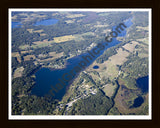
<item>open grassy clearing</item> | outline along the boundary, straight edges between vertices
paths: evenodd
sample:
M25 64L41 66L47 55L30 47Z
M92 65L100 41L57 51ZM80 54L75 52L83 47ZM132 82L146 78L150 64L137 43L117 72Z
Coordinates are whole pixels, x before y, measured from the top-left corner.
M101 78L108 78L108 77L112 80L117 77L119 73L119 69L118 69L117 65L122 65L126 60L127 62L127 58L125 58L129 56L129 53L127 51L123 51L122 48L120 48L117 50L117 54L113 55L114 56L109 57L109 59L103 63L99 64L101 63L96 63L95 61L92 65L91 64L87 70L88 71L92 71L96 70L100 74ZM100 67L97 69L93 69L94 64L95 65L97 65Z
M39 33L43 32L43 30L42 29L33 31L34 32Z
M40 33L40 36L44 36L48 34L42 33Z
M74 18L86 16L82 14L70 14L65 17L70 18Z
M52 16L54 16L58 15L58 13L53 13Z
M84 20L80 19L82 20L77 20L77 22L82 22Z
M28 50L26 51L21 51L21 54L30 53L34 50Z
M11 17L12 20L17 19L17 15L15 15Z
M59 43L69 41L74 39L75 37L72 35L65 35L67 36L55 37L54 38L54 42Z
M137 55L141 58L149 57L148 54L144 53L140 53Z
M33 33L33 29L28 29L26 30L30 33Z
M13 79L14 78L21 77L24 69L23 66L18 68L14 71Z
M28 61L32 59L34 59L32 60L36 59L35 55L28 55L23 57L24 59L24 61Z
M21 57L19 53L17 52L13 52L12 55L12 57L16 57L18 62L21 63Z
M106 29L101 32L106 34L107 37L108 35L111 31L111 29Z
M72 23L76 22L75 21L75 19L71 19L73 20L67 20L65 21L67 24Z
M117 89L117 85L110 84L106 84L105 86L104 84L103 91L105 92L106 96L110 97L114 96L115 90Z
M28 32L33 33L40 33L44 31L42 29L38 30L31 29L27 29Z
M117 54L113 55L114 56L109 57L108 61L109 61L114 65L122 65L126 60L127 62L127 58L125 58L129 56L129 53L127 51L123 51L122 48L120 48L117 50Z
M99 16L107 16L111 13L107 12L105 13L98 13Z
M148 31L149 30L148 26L146 27L138 26L135 28L139 29L136 31L140 31L144 30Z
M12 52L12 57L19 57L20 56L19 52Z
M141 41L146 44L148 45L149 43L149 38L140 38L142 39L137 39L137 41Z
M131 42L126 44L122 47L131 52L135 51L134 50L136 45L139 44L138 42L134 41Z
M149 57L149 38L143 38L141 39L137 39L137 41L140 41L144 43L139 43L138 47L139 45L139 47L134 50L138 52L138 56L141 58Z
M22 50L24 50L31 47L28 45L22 45L18 47Z
M84 36L92 36L96 35L92 32L88 32L80 34L68 35L58 37L54 37L53 40L48 41L48 39L46 39L42 41L31 42L34 44L30 46L28 45L22 45L18 47L22 50L25 50L29 48L33 48L35 49L44 47L51 46L51 44L56 43L60 43L73 40L77 41L81 41L84 40ZM41 32L44 30L37 30L37 32ZM43 36L45 35L44 33Z
M92 32L87 32L79 35L84 36L94 36L96 34Z
M51 52L50 51L49 56L51 56L51 58L43 59L37 59L38 62L46 62L54 60L63 56L63 52L59 53Z
M42 41L31 42L34 43L32 44L39 45L44 44L48 44L54 41L49 41L46 39Z
M106 63L106 71L100 74L105 77L106 76L110 78L112 80L118 76L119 70L117 66L116 65L112 65L114 64L110 61L106 62L108 61L104 62Z
M56 52L49 52L49 56L57 56L58 55L59 56L60 55L64 53L62 52L63 53L59 53L59 55L56 53Z
M108 27L108 25L94 25L94 27L99 28Z
M34 44L30 46L28 45L22 45L18 47L22 50L25 50L29 48L34 48L35 49L43 47L49 46L53 43L56 43L52 40L50 41L46 40L41 41L31 42Z

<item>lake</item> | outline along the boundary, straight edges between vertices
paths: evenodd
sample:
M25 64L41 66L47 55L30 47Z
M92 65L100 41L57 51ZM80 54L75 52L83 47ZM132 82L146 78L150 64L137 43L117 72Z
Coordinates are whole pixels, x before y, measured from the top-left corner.
M92 67L94 68L92 69L98 69L100 67L96 65Z
M59 21L56 19L48 19L46 20L38 21L33 25L36 26L42 25L46 26L55 24ZM12 22L12 26L11 24L12 28L21 28L21 24L22 26L21 22Z
M132 108L136 108L141 106L144 101L143 97L140 96L138 97L135 99L134 98L134 102L133 106L129 107Z
M14 28L21 28L21 25L23 25L19 22L12 22L12 23L11 27Z
M147 93L148 92L149 84L149 76L144 76L146 77L141 77L136 80L137 85L138 89L139 87L143 93Z
M75 67L78 67L79 63L83 61L83 57L86 56L88 56L89 53L82 53L82 54L71 58L67 60L65 68L61 69L50 70L47 68L43 68L38 71L35 73L36 77L36 84L31 91L31 94L35 95L40 96L50 95L50 90L52 90L52 87L57 88L56 86L61 87L58 85L63 85L62 89L61 89L57 91L58 92L54 91L54 98L57 99L61 100L64 95L66 92L67 87L71 84L74 78L76 78L77 75L95 61L97 57L98 57L104 53L104 51L111 47L115 46L120 43L122 43L119 41L115 39L117 38L113 38L112 42L105 46L106 42L102 43L105 47L105 49L101 50L98 55L94 55L94 58L87 63L86 64L84 69L79 70L76 68ZM124 22L128 29L131 25L132 25L131 18ZM123 30L119 36L124 37L126 34L126 30ZM71 71L75 68L75 74L71 75L70 76L70 71ZM68 80L65 78L65 81L61 79L64 78L64 73L66 77L69 77ZM94 48L96 48L99 46L96 46L89 51L92 52ZM115 30L115 27L113 27L113 30ZM105 40L105 37L104 38Z
M46 26L55 24L59 21L56 19L48 19L46 20L38 21L33 25L36 26L42 25Z
M136 80L137 87L140 88L143 93L147 93L148 92L149 84L149 76L144 76L146 77L141 77ZM134 100L134 104L129 108L136 108L141 106L144 101L143 97L139 96L135 99Z

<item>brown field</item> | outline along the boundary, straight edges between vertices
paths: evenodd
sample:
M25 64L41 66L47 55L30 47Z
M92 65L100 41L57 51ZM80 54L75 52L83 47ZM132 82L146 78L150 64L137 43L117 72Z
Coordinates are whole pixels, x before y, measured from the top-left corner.
M44 31L42 29L40 30L36 30L32 32L35 32L40 33Z
M21 51L21 54L29 53L33 51L34 50L29 50L25 51Z
M12 52L12 57L19 57L21 55L17 52Z
M123 88L122 85L122 84L123 83L119 82L120 83L120 87L117 94L115 98L115 104L114 106L118 108L119 112L123 114L124 115L128 115L130 113L134 113L139 114L147 107L148 103L148 94L143 96L144 98L145 96L144 102L140 107L134 108L129 108L128 102L132 102L133 104L134 99L138 97L136 93L136 92L130 90L124 86L124 82L123 84Z
M66 36L56 37L54 38L54 42L59 43L69 41L74 39L75 37L72 35L68 35Z
M24 56L24 61L28 61L32 59L31 58L35 59L36 58L35 55L26 55L28 56Z
M134 51L136 45L139 44L138 42L134 41L130 42L132 43L128 43L123 46L123 48L124 48L129 51L132 52Z
M50 51L49 56L53 56L51 58L43 59L38 59L36 60L40 62L51 61L61 57L62 55L63 57L63 52L59 53L51 52Z
M33 33L33 29L28 29L26 30L30 33Z
M75 19L71 20L67 20L65 21L67 24L72 23L76 22L75 21Z
M45 36L46 34L45 33L41 33L40 36Z
M12 16L12 20L15 19L17 19L17 15L13 15L15 16Z
M56 52L49 52L49 56L55 56L56 54Z
M147 27L137 26L136 28L139 30L137 31L146 30L148 31L149 29L147 25Z
M114 55L110 57L109 58L108 60L101 64L94 62L93 64L88 67L87 71L92 71L96 70L100 74L101 78L103 77L107 78L108 77L112 80L118 76L119 74L119 70L117 66L118 65L122 65L126 60L127 62L127 58L125 57L129 56L129 53L127 51L123 51L122 48L120 48L117 50L117 54ZM97 69L93 69L94 64L95 65L97 65L100 67Z
M23 50L24 49L26 49L30 47L29 45L22 45L18 47Z
M115 85L109 84L105 84L107 85L104 85L103 91L105 92L106 96L111 97L114 95L115 91L115 89L118 87Z
M53 13L52 16L54 16L58 14L59 13Z
M44 31L42 30L35 30L35 31L32 29L27 29L28 32L33 33L33 32L40 33Z
M145 53L140 53L137 55L141 58L149 57L149 55Z
M70 18L74 18L86 16L82 14L70 14L65 17Z
M140 38L142 39L137 39L137 41L141 41L146 44L149 44L149 38Z
M16 57L18 62L21 63L21 57L19 53L17 52L13 52L12 55L12 57Z
M24 69L23 67L18 67L20 68L17 68L14 72L13 78L21 77Z
M109 61L114 65L122 65L126 60L127 62L127 58L125 57L129 56L129 53L127 51L123 51L122 48L120 48L117 50L117 54L113 55L114 56L109 57Z
M49 41L46 39L47 40L33 42L31 43L38 45L46 43L47 43L51 42Z
M108 25L94 25L94 27L98 27L99 28L104 27L108 27Z

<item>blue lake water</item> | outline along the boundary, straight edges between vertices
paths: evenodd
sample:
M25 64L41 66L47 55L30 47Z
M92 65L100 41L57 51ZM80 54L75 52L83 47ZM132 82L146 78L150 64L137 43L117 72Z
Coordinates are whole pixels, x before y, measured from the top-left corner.
M35 26L43 25L46 26L54 24L55 24L59 21L56 19L46 19L48 20L44 20L36 22L34 25Z
M106 46L106 42L100 44L102 46L103 44L104 48L103 50L102 47L95 46L97 47L92 48L89 52L76 56L67 60L66 65L66 67L62 69L51 70L47 68L43 68L38 71L35 73L36 77L36 84L31 91L31 95L32 94L39 96L52 95L52 97L54 93L54 98L61 100L64 95L66 92L67 87L71 84L74 78L82 71L96 60L96 58L103 54L105 50L116 45L120 43L120 41L117 41L116 38L113 38L112 42L107 44ZM125 21L125 25L126 25L128 29L132 24L131 19L127 19L129 20ZM117 35L122 37L126 35L126 30L123 31L122 30L120 35ZM94 49L98 49L98 54L93 54ZM113 32L115 29L115 27L113 27ZM85 61L86 57L88 61ZM56 90L56 91L52 89L55 88ZM50 93L53 92L53 94ZM81 69L80 67L81 64ZM85 60L84 58L85 56ZM91 57L88 57L89 56ZM61 89L58 89L59 88Z
M56 19L46 19L48 20L44 20L36 22L34 25L35 26L43 25L46 26L54 24L55 24L59 21ZM22 26L21 22L12 22L12 29L15 28L21 28L21 24Z
M19 22L12 22L12 26L11 24L12 28L21 28L21 25L23 25Z
M141 77L136 80L137 85L138 89L139 87L143 93L147 93L148 92L149 84L149 76L144 76L146 77ZM129 108L133 108L140 107L144 101L143 97L140 96L138 97L135 99L134 100L134 104Z
M143 97L140 96L138 97L134 100L134 103L132 107L137 108L135 107L140 107L144 101Z
M100 67L96 65L92 67L94 68L92 69L98 69Z
M143 93L147 93L148 92L149 84L149 76L145 76L145 77L138 78L136 81L137 85L137 87L139 87Z

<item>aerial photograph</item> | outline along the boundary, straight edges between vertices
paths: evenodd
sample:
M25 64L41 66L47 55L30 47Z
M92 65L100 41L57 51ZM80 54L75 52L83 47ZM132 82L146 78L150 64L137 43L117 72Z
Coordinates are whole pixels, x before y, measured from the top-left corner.
M149 82L150 76L150 31L150 14L148 10L125 10L121 9L117 10L97 9L63 9L39 10L35 9L31 10L27 9L11 9L9 17L10 41L9 45L10 61L9 67L10 71L9 76L9 112L12 117L17 116L21 117L30 116L50 116L52 117L61 116L65 117L70 116L79 116L83 118L83 116L105 116L108 118L114 116L139 116L150 115L150 86Z

